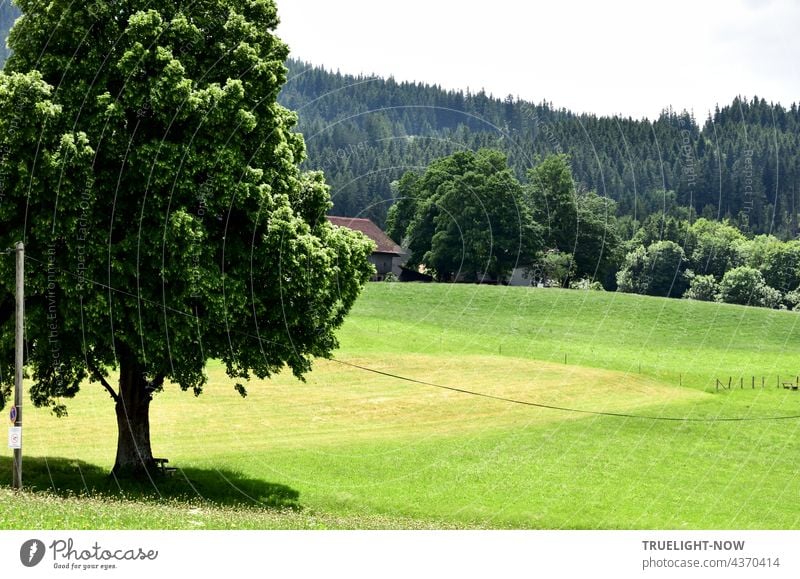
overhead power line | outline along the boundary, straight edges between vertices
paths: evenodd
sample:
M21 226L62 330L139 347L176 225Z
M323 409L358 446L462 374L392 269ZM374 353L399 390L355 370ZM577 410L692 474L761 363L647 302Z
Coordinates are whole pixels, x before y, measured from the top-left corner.
M366 372L406 382L511 404L569 413L608 417L655 421L705 423L731 422L779 421L800 419L800 415L739 417L681 417L655 416L581 409L546 404L516 399L444 385L392 373L348 362L335 358L330 358L333 362ZM155 306L165 311L196 319L196 314L175 309L158 302L137 295L59 268L26 254L27 259L69 275L80 278L84 281L118 294L137 299L146 304ZM227 327L221 324L209 323L212 325L229 332L269 344L271 341L249 333Z
M332 359L337 363L373 373L409 382L459 393L474 396L515 404L551 410L573 413L622 418L663 421L702 422L733 422L779 420L799 419L800 415L765 417L714 417L710 418L696 417L675 417L653 416L580 409L550 405L528 401L514 399L430 382L402 376L336 359Z

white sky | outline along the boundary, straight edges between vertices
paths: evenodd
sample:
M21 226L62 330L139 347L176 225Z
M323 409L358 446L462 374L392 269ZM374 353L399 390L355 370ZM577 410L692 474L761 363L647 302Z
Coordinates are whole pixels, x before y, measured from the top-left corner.
M656 2L644 0L549 0L545 2L517 0L394 0L276 0L282 22L278 31L295 57L345 73L392 75L398 80L422 81L458 89L485 90L500 98L509 94L536 102L546 100L578 112L655 118L664 107L692 110L701 122L716 103L726 105L738 94L789 104L800 100L800 0L676 0Z

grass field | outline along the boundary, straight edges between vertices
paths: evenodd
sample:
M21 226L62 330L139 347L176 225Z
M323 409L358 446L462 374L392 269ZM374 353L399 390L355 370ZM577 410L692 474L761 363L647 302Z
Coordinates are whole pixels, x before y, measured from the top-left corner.
M800 372L798 313L606 293L461 285L370 284L342 330L339 360L426 382L516 400L578 410L686 420L654 420L547 409L474 396L368 372L332 361L320 361L305 384L286 376L249 388L250 396L242 401L218 364L209 366L210 385L199 399L170 386L152 404L153 450L179 468L176 476L146 484L120 484L107 476L114 454L116 435L112 404L99 386L90 385L69 405L70 416L63 420L30 408L26 414L26 493L11 501L11 491L0 486L0 528L700 528L798 528L800 521L799 485L800 419L759 420L800 415L800 393L775 387ZM10 481L10 450L0 455L0 481ZM717 392L714 380L730 377L736 388Z

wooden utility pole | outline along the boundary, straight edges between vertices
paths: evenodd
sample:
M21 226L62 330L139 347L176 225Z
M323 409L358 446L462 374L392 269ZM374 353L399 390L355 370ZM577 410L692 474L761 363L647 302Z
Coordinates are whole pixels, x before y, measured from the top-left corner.
M14 427L22 428L22 396L24 353L24 246L23 242L18 242L15 247L16 251L16 305L15 328L15 384L14 403L16 409ZM22 489L22 453L20 436L20 448L13 449L13 461L12 484L13 488Z

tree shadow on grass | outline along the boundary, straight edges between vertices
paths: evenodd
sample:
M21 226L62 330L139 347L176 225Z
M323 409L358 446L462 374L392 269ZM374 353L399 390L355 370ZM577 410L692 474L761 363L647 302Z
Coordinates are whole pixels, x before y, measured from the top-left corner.
M171 476L155 473L143 480L117 479L105 468L78 460L55 457L23 457L23 487L30 492L46 492L62 496L103 496L155 502L166 500L205 502L220 505L299 509L299 492L285 485L249 478L239 473L221 469L177 468ZM0 486L10 484L12 477L12 459L8 456L0 456Z

